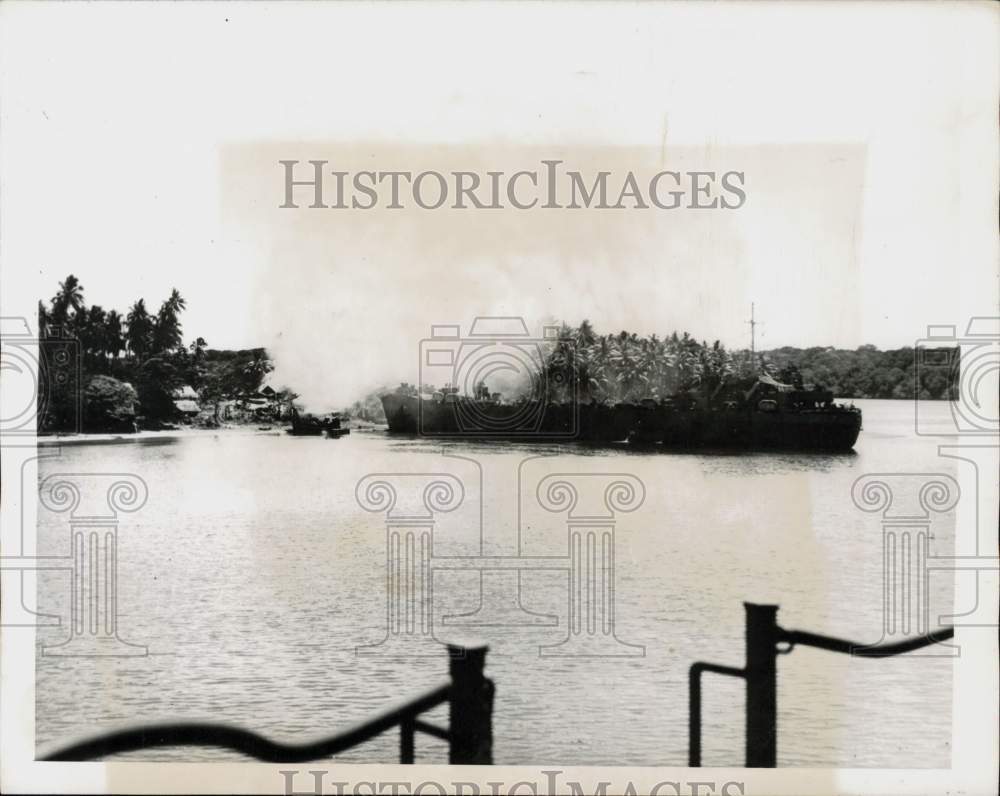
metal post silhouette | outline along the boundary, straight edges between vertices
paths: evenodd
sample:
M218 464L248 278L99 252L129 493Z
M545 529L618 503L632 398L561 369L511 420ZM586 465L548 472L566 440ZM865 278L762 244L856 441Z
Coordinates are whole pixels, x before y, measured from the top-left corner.
M449 645L452 688L449 706L449 764L492 765L492 715L494 692L494 683L484 676L485 659L488 648L485 644L473 645L468 644L460 646Z
M745 620L746 660L745 668L746 690L746 718L745 725L746 767L775 767L777 758L776 742L777 732L776 660L778 633L776 618L778 606L744 603L746 614Z

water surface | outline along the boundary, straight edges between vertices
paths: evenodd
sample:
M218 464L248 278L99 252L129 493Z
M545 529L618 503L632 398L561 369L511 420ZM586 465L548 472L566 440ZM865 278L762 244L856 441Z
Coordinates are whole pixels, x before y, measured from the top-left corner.
M369 473L452 473L464 486L464 503L437 521L434 556L483 554L522 555L567 555L566 518L540 509L535 486L552 473L615 473L633 475L645 486L645 501L635 512L618 515L616 529L616 633L624 643L645 646L644 657L540 658L538 646L556 644L567 634L568 586L564 571L536 571L522 575L522 605L532 612L520 626L455 627L443 624L443 616L472 612L479 606L479 574L467 570L434 573L434 628L440 638L474 635L489 640L488 674L496 681L495 762L507 764L685 764L687 753L687 669L697 659L742 666L743 601L777 603L782 626L875 642L882 636L882 534L878 515L860 512L851 499L851 485L862 473L954 471L951 462L936 455L937 440L915 436L911 402L858 401L866 414L855 454L672 454L551 445L446 443L357 433L338 440L227 432L167 440L66 446L40 464L40 473L134 472L148 483L149 501L138 513L122 516L119 537L119 625L122 638L149 646L150 656L131 658L37 658L37 739L39 746L124 722L181 718L232 721L289 741L337 730L408 694L437 683L447 674L444 654L412 659L355 655L356 646L376 643L386 634L385 515L366 511L356 502L355 487ZM950 761L951 662L945 658L861 660L810 649L798 649L779 659L779 765L943 767ZM743 695L740 681L706 679L704 765L743 764ZM67 516L39 509L39 552L66 556L69 536ZM39 608L69 618L69 574L46 572L39 579ZM392 732L341 757L354 762L392 762L398 758L398 737ZM129 758L207 760L237 757L217 749L136 752ZM936 520L930 554L948 555L953 547L953 516ZM931 580L932 616L951 609L951 586L944 577ZM446 762L444 743L418 735L418 761ZM946 425L949 405L930 402L919 408ZM59 643L67 630L49 627L39 632L39 644ZM488 598L511 582L487 579ZM556 616L558 625L533 624L538 614Z

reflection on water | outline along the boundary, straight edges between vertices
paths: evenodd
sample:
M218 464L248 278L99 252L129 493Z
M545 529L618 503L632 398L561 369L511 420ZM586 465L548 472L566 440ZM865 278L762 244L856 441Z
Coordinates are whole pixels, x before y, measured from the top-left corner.
M436 519L433 555L566 556L566 518L539 508L536 485L549 474L630 473L646 487L643 505L618 517L615 539L617 635L624 643L646 647L643 658L539 658L538 649L566 638L568 587L565 571L523 572L518 625L471 628L444 624L444 616L475 613L481 602L477 572L435 571L433 621L441 638L474 635L490 640L488 671L496 682L495 760L507 764L684 764L687 752L687 669L695 659L742 665L743 601L778 603L782 626L877 642L882 628L882 541L879 517L860 512L851 501L851 485L864 472L952 472L952 461L936 457L937 440L913 434L913 405L905 402L865 401L865 429L853 454L653 453L615 447L445 442L356 433L336 441L269 434L220 433L125 444L68 446L40 466L41 473L132 472L149 483L150 498L141 512L123 517L119 539L119 619L122 638L150 646L148 658L37 658L37 738L39 745L128 721L184 717L238 722L278 738L293 739L334 731L416 690L436 684L447 672L443 655L409 660L353 654L356 646L376 643L386 635L384 516L357 505L354 488L369 473L450 473L463 484L463 505ZM938 767L949 765L951 666L946 658L866 660L801 648L779 660L780 765ZM713 677L705 682L704 764L741 764L743 695L739 682ZM39 609L69 617L69 574L50 571L39 576ZM66 517L40 510L39 554L66 555ZM399 740L391 733L343 756L348 762L396 761ZM953 547L953 517L945 514L933 528L931 555L948 555ZM226 759L228 752L188 749L135 753L132 758ZM946 577L931 578L932 617L951 610L951 588ZM418 761L444 762L445 744L420 736ZM484 579L487 601L511 584L502 575ZM58 644L66 631L45 627L39 643ZM925 407L947 427L947 404ZM529 617L556 616L557 627Z
M400 451L457 454L468 456L495 455L500 452L532 456L548 456L599 457L611 460L619 457L642 458L659 455L696 458L703 470L744 474L777 474L799 470L815 472L829 470L845 460L853 459L858 455L855 450L839 452L743 452L736 455L732 449L667 450L657 446L635 448L625 443L598 444L578 443L555 443L505 440L496 442L440 440L406 436L389 438L389 448Z

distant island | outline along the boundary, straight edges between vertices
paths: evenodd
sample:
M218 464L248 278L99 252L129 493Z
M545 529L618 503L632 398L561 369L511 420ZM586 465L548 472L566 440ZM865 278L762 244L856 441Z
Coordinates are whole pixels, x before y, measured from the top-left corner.
M200 336L185 346L181 321L186 302L175 288L154 313L139 298L124 313L85 303L83 284L72 274L65 279L49 302L38 301L38 327L42 353L38 410L39 432L122 432L190 426L212 428L222 425L285 422L294 410L295 392L265 383L274 366L265 349L215 350ZM728 377L743 377L750 371L763 372L787 383L819 385L840 398L957 400L957 375L936 369L916 371L913 347L882 351L868 344L851 351L829 347L785 347L763 351L728 350L719 342L698 341L687 333L641 337L634 333L600 334L586 320L578 326L563 325L545 354L546 385L574 384L581 400L614 403L662 397L684 391L713 389ZM406 383L377 389L343 410L354 421L379 424L386 422L379 395L394 389L416 395L418 387ZM433 391L434 385L420 385L424 391Z

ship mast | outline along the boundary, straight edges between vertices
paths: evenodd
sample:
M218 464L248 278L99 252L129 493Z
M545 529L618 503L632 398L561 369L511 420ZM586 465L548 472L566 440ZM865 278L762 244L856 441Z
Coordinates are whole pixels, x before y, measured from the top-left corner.
M751 366L756 369L755 342L755 331L757 323L755 319L755 305L753 301L751 304L751 316L749 320L745 322L750 325L751 333Z

